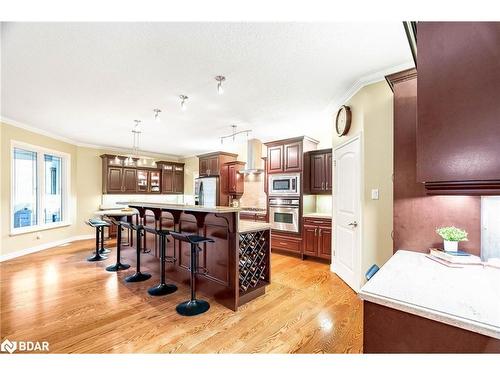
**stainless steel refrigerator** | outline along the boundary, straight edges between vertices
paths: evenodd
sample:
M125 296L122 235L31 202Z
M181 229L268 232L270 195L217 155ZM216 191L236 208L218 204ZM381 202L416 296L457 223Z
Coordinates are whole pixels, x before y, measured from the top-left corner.
M195 204L198 205L209 206L213 207L219 205L219 177L200 177L195 179Z

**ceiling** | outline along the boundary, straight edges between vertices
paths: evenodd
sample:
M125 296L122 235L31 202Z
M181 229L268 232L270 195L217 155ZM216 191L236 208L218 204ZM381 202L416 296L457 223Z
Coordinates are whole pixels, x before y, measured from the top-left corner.
M127 148L132 146L131 130L135 119L142 120L141 150L183 156L222 149L219 137L230 133L230 124L237 124L239 130L252 129L251 136L264 141L301 135L318 138L331 136L333 106L360 78L406 64L410 67L412 59L401 22L383 23L2 23L1 70L1 116L83 144ZM227 76L224 95L217 95L215 76L221 74ZM180 111L180 93L189 96L187 111ZM162 109L160 124L153 120L153 108Z

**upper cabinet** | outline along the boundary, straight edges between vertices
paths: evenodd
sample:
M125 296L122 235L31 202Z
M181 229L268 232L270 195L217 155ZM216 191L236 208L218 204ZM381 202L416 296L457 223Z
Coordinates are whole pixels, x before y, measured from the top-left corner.
M303 172L303 152L310 150L315 149L318 142L306 137L300 137L296 138L270 142L266 143L267 149L267 174L279 173L298 172Z
M184 194L184 164L180 163L164 161L159 161L155 164L160 168L161 172L161 192L164 194Z
M417 152L417 180L424 183L428 194L500 194L500 189L500 107L498 98L500 91L500 22L419 22L418 27Z
M308 152L304 156L304 194L332 194L332 149L323 149Z
M235 161L233 162L229 162L224 164L225 171L223 172L227 174L227 179L225 179L227 182L227 194L235 198L238 198L242 196L244 192L244 175L239 172L245 167L245 162Z
M184 164L175 162L158 161L156 164L159 168L138 167L138 159L129 160L125 157L105 154L101 155L102 161L102 194L157 194L161 193L168 194L183 194L184 190Z
M198 155L199 161L199 177L214 176L220 176L222 166L228 162L235 161L238 155L236 154L224 152L215 152L207 154Z

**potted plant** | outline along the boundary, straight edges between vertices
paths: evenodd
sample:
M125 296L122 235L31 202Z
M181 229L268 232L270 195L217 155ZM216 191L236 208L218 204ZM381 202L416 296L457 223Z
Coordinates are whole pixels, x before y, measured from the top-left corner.
M442 237L444 241L444 251L453 252L458 251L458 242L463 241L468 241L468 233L461 229L460 229L453 226L449 227L443 227L436 229L436 233Z

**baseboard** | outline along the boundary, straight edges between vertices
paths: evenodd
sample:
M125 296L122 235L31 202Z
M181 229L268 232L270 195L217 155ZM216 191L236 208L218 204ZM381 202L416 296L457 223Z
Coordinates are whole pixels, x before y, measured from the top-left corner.
M91 234L86 235L80 235L71 237L61 240L51 242L43 244L29 248L17 251L3 255L4 254L0 255L0 262L6 261L12 259L26 255L44 250L51 248L70 242L95 238L95 235Z

